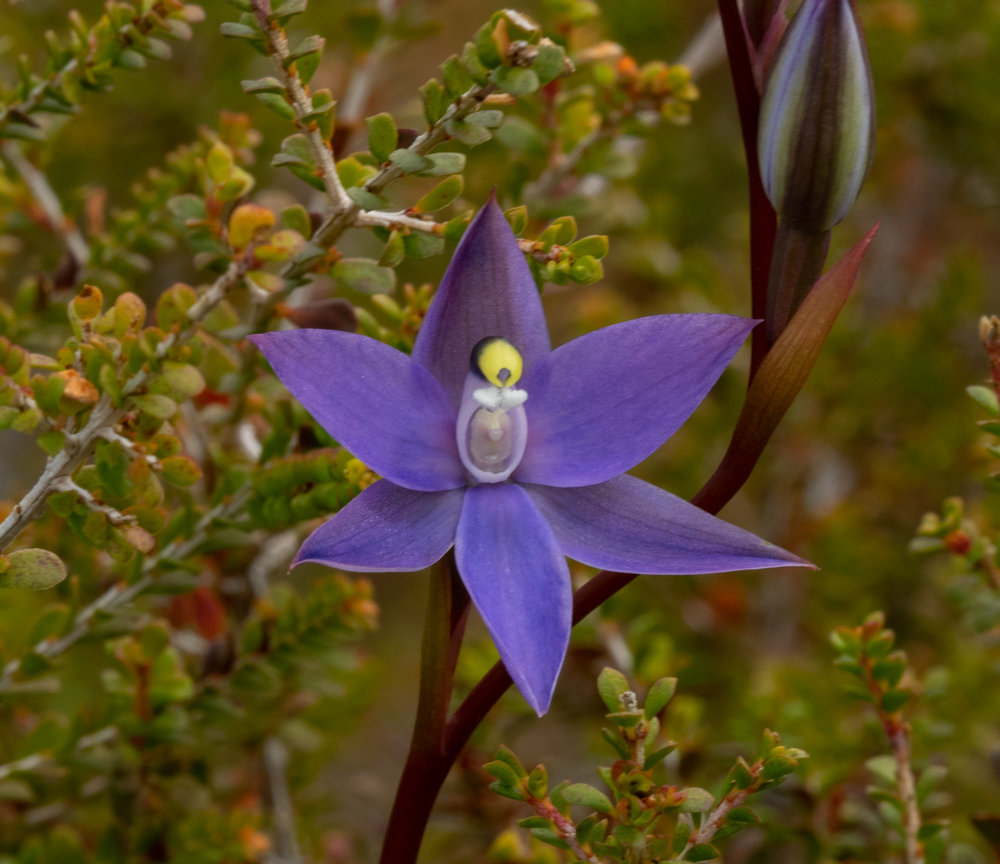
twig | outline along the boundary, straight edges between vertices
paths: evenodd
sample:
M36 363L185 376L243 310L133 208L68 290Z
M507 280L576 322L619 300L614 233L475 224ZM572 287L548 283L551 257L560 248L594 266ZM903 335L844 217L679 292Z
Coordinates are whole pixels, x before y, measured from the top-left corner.
M47 220L53 231L62 238L70 254L79 268L87 264L90 253L89 246L76 226L66 217L60 202L44 173L37 168L24 156L19 145L12 141L4 141L0 146L0 153L11 165L19 175L44 213Z
M369 52L356 63L338 106L338 125L352 127L360 121L365 112L369 97L382 61L389 51L393 41L388 34L390 27L385 27L382 34L376 39ZM389 23L394 19L397 5L396 0L378 0L376 7L380 15Z
M131 439L123 435L112 428L104 428L99 434L100 437L112 443L118 444L127 452L135 457L144 459L151 466L159 464L159 460L154 456L145 452Z
M68 475L58 479L53 485L53 491L68 491L77 495L89 509L104 514L113 526L132 525L136 523L136 517L124 514L112 507L101 502L89 491L78 485Z
M286 90L296 117L296 125L306 136L313 156L316 161L328 200L335 212L346 212L356 207L344 190L337 173L330 144L323 136L315 122L307 122L304 118L314 110L306 85L301 81L294 64L288 61L290 50L285 32L276 21L270 21L271 7L270 0L252 0L252 6L261 30L267 37L269 49L276 71Z
M73 74L81 67L81 57L71 57L59 68L50 72L48 76L37 83L22 99L0 106L0 138L7 124L13 120L25 117L36 110L49 91L62 89L63 82L67 76ZM158 7L139 12L112 37L126 46L131 41L134 33L146 33L160 20ZM82 62L85 68L92 64L97 53L105 47L105 43L94 35L96 30L92 28L89 41L89 49Z
M432 219L426 219L410 215L403 211L390 212L384 211L366 211L362 210L356 215L355 225L362 227L380 226L391 229L406 228L431 233L440 234L443 230L437 222Z
M69 478L90 453L94 443L124 415L125 410L114 407L108 396L104 394L93 409L86 424L77 432L66 435L62 451L48 459L44 471L32 488L14 507L0 525L0 552L8 547L41 510L49 496L63 478ZM245 256L231 263L229 267L186 313L191 325L184 330L170 332L157 347L156 358L162 360L173 346L193 333L196 325L216 306L243 277L250 264L251 257ZM129 395L145 384L152 373L148 367L134 374L122 387L122 395Z
M540 799L532 797L527 802L536 812L540 816L551 821L561 837L576 858L588 864L606 864L601 859L586 850L579 842L576 835L577 827L570 818L564 815L547 799Z
M924 864L925 860L922 845L919 840L919 833L921 826L921 817L916 797L914 777L910 761L910 751L908 730L904 724L896 724L896 728L889 734L889 738L896 764L896 773L897 789L904 806L903 821L906 864Z
M288 763L288 752L284 744L279 738L271 736L264 742L262 755L267 778L274 833L275 854L268 857L273 864L301 864L302 858L296 835L294 811L287 781L286 771Z
M701 825L689 837L683 851L680 856L680 860L685 860L687 853L697 845L710 843L730 811L742 805L750 796L754 790L754 785L745 789L733 789L720 801ZM755 763L751 770L755 777L760 772L761 763Z
M528 200L541 199L553 193L572 172L594 146L614 136L625 119L636 113L640 106L633 101L623 109L611 112L599 125L581 138L568 154L558 153L552 163L532 182L526 185L523 196ZM677 61L678 65L688 66L693 81L726 58L721 22L717 13L709 16L699 31L684 50Z
M524 195L527 200L536 200L550 195L573 171L586 154L598 143L612 137L621 123L631 112L624 110L612 112L594 129L581 138L573 149L567 154L560 154L556 161L544 170L535 181L525 186Z
M140 579L130 585L118 583L106 590L101 596L77 613L71 629L59 639L39 642L33 648L34 653L49 659L60 655L90 632L91 622L97 614L110 611L124 605L155 584L154 572L164 560L184 558L192 554L204 540L211 523L217 519L236 514L241 511L249 494L249 487L245 487L224 504L218 506L202 516L188 540L176 541L166 546L158 555L145 559ZM0 693L13 689L15 684L14 679L21 667L21 660L15 658L6 664L0 676Z
M54 760L54 754L47 750L38 752L6 764L0 765L0 780L4 780L12 774L36 771L46 764ZM75 750L80 751L114 741L120 734L118 728L114 726L109 726L92 733L81 737L76 741Z

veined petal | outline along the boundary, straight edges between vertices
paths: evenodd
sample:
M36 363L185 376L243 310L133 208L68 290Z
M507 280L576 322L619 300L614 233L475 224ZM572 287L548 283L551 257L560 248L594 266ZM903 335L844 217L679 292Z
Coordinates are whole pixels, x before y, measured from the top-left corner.
M548 710L552 693L567 650L572 616L572 592L568 567L551 528L523 489L515 485L500 483L473 487L467 490L455 542L456 564L471 598L484 621L515 684L540 717Z
M715 314L687 314L641 318L594 331L556 349L539 366L524 375L523 386L529 395L526 405L528 439L525 454L513 476L516 481L556 486L584 486L602 482L623 473L650 455L679 428L707 394L755 324L751 319Z
M421 492L403 488L383 479L362 491L357 497L312 533L301 547L293 562L293 566L307 562L315 562L342 569L361 572L409 571L424 569L439 560L453 544L465 490L457 489L438 492Z
M249 338L260 348L285 386L335 439L376 472L404 488L426 491L439 491L464 485L464 472L459 459L455 437L456 412L439 383L428 371L400 352L370 338L352 333L304 329L255 335Z
M650 574L697 574L791 566L813 566L808 562L744 530L711 515L678 497L629 475L624 475L594 486L570 488L531 486L524 487L547 519L559 542L564 554L586 565L619 572Z
M468 227L440 284L421 327L413 352L413 359L431 371L443 385L456 406L460 401L472 350L479 341L490 336L502 337L514 345L522 356L525 368L529 368L550 352L550 344L544 315L537 287L515 237L495 199L491 198Z

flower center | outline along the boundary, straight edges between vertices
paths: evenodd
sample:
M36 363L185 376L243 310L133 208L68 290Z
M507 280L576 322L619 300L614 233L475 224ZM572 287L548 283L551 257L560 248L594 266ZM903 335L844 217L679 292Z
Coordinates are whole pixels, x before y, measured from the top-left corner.
M473 479L481 483L496 483L507 479L521 460L526 442L527 423L523 406L528 394L514 387L522 374L522 356L511 343L499 337L488 337L478 342L472 352L470 366L458 415L456 434L460 456L465 467Z

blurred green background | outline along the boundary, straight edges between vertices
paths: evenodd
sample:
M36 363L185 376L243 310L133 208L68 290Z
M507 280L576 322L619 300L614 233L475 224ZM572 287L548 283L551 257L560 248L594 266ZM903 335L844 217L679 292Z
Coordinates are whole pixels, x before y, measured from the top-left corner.
M812 754L801 784L773 801L776 833L748 832L727 861L875 860L865 818L830 803L839 795L863 811L864 759L885 750L879 726L844 694L826 633L882 608L928 689L913 711L915 760L949 768L937 812L952 820L952 835L974 861L991 859L968 817L979 810L1000 813L1000 641L996 627L979 634L963 612L960 568L944 558L919 558L907 550L923 513L960 494L984 529L1000 516L996 498L984 494L982 479L995 465L975 424L981 413L963 391L988 375L976 321L997 309L1000 107L994 80L1000 64L1000 4L965 0L858 0L869 41L878 102L879 134L872 174L852 215L833 233L835 257L881 221L857 287L808 383L745 489L721 515L817 563L819 571L641 579L579 630L550 714L536 721L513 695L502 718L489 723L444 796L425 855L428 861L481 861L495 833L523 812L484 791L477 767L503 739L527 762L546 760L552 777L594 782L594 760L608 762L597 735L602 711L592 681L601 665L623 665L642 684L668 673L680 677L680 697L666 724L685 756L676 767L686 782L709 784L767 726ZM659 125L638 147L636 177L599 189L579 217L581 234L607 233L612 243L604 280L590 287L550 288L544 295L556 344L589 329L638 315L688 311L749 312L745 171L728 70L718 63L699 75L700 96L690 126ZM116 76L114 93L90 97L82 115L67 119L45 154L50 178L68 210L86 228L85 203L106 194L106 208L129 205L129 188L144 171L225 111L247 112L263 135L256 198L310 202L312 191L267 163L288 128L240 89L239 80L267 74L267 61L217 32L234 10L217 0L206 0L207 19L168 61ZM305 809L330 851L328 861L373 860L405 749L414 705L424 576L396 574L374 577L381 627L363 646L373 663L366 702L348 724L354 728L305 794ZM496 8L481 0L403 3L413 37L383 57L363 114L390 111L401 126L422 126L416 89ZM739 408L748 358L743 354L692 420L636 473L687 497L712 473ZM714 10L713 2L607 1L585 39L613 39L638 60L677 60ZM0 78L12 81L14 56L25 51L40 68L39 33L65 30L65 0L0 0ZM294 28L327 36L328 49L312 85L342 92L357 57L338 43L354 3L314 3ZM57 264L59 244L41 233L9 226L19 245L7 258L0 296L11 296L19 278ZM472 150L464 198L475 207L516 168L499 142ZM0 433L0 496L10 497L31 482L40 460L12 433ZM185 253L166 255L131 288L149 299L176 280L197 281ZM465 687L493 660L481 628L476 626L460 672ZM446 255L402 266L401 279L436 281L448 261ZM544 3L518 7L546 22ZM91 20L100 3L72 3ZM344 151L364 148L364 135L356 131Z

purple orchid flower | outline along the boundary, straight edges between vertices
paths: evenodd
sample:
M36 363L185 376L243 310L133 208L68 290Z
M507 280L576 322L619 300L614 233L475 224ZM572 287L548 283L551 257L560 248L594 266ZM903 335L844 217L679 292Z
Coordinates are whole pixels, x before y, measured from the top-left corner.
M458 571L515 684L540 716L548 707L567 649L572 621L572 589L566 556L593 567L646 574L698 574L809 563L624 472L650 455L681 425L704 398L756 322L719 314L658 315L609 326L552 350L539 294L519 246L498 205L491 199L468 228L433 300L410 357L361 334L307 329L251 336L289 390L332 436L382 477L311 534L292 563L316 562L351 571L413 571L431 566L454 545Z

